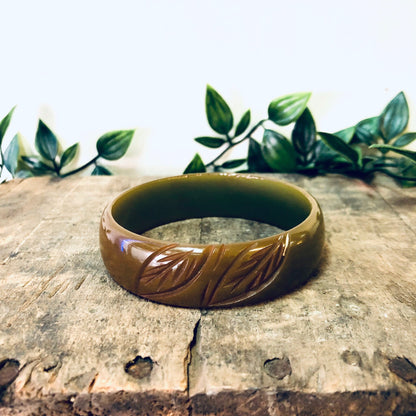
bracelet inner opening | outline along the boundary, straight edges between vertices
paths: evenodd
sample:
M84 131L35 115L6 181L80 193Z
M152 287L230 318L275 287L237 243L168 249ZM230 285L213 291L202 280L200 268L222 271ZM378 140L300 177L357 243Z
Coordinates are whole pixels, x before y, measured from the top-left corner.
M113 217L118 224L132 232L140 234L146 231L162 225L177 221L194 218L215 217L224 217L239 218L266 223L284 230L290 229L304 221L311 211L311 204L308 198L301 192L285 183L261 178L250 178L235 176L197 176L179 177L151 182L136 187L121 195L113 205L112 213Z

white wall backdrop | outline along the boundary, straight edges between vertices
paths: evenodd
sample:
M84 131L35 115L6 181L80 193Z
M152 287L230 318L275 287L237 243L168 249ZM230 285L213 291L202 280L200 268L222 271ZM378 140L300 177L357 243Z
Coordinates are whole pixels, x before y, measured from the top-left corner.
M223 95L238 116L249 107L255 119L265 116L269 101L288 92L312 91L310 106L320 129L332 132L379 113L387 102L401 90L405 91L411 110L411 128L416 129L416 0L274 0L239 1L221 0L202 1L188 0L64 0L0 0L2 20L0 27L1 62L0 118L14 105L18 105L9 132L10 136L19 130L32 145L38 118L42 118L58 135L66 145L81 141L80 163L94 155L95 139L108 130L136 128L137 133L126 157L116 163L118 173L153 174L179 174L201 146L192 141L193 137L210 133L204 114L205 87L208 82Z

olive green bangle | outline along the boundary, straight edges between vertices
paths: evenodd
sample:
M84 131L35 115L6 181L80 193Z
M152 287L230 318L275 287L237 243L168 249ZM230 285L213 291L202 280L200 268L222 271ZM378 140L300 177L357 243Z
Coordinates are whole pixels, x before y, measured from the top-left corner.
M114 280L130 292L153 301L176 306L202 308L245 305L277 297L295 288L305 281L316 267L320 258L324 242L324 224L322 212L317 202L310 194L298 187L275 179L247 174L204 173L170 177L153 181L134 187L118 196L106 207L102 215L100 227L100 249L105 266ZM141 234L147 230L170 222L201 217L236 217L268 223L286 231L276 235L256 240L227 244L184 244L153 239Z

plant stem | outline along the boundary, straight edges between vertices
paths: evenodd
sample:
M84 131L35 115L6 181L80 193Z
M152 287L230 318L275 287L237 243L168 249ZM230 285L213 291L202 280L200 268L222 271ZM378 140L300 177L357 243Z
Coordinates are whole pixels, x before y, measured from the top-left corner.
M397 167L397 164L395 163L374 163L373 166L373 168L378 169L376 168L383 167Z
M232 148L240 144L251 137L251 136L262 124L268 120L269 119L263 119L253 126L249 132L241 139L235 142L230 141L228 134L227 136L228 144L226 149L224 150L216 157L211 161L205 165L207 167L212 166Z
M387 169L379 168L377 168L372 171L374 172L380 172L386 174L386 175L398 180L402 180L416 182L416 177L412 176L411 177L403 176L395 174Z
M56 159L52 160L53 167L55 172L58 175L56 176L60 176L60 169L55 160Z
M100 156L98 155L96 156L88 162L81 166L73 170L60 175L58 175L62 178L75 174L85 169L96 162Z
M2 175L4 166L4 155L3 151L0 146L0 158L1 162L0 167L0 176Z

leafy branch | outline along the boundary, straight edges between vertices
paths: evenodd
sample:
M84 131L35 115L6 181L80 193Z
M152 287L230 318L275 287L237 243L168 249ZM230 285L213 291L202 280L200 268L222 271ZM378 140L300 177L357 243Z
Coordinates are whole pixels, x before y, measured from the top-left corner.
M16 134L7 147L3 153L3 145L2 147L3 140L10 123L15 107L13 107L7 115L1 120L0 125L0 178L5 168L13 174L17 167L18 149L18 138Z
M19 134L15 135L3 153L2 149L3 138L9 126L14 109L14 107L3 119L0 123L0 177L5 167L13 177L23 177L47 175L51 175L61 177L66 177L80 172L93 165L92 175L111 175L110 171L100 163L100 159L108 160L112 161L117 160L124 156L129 147L134 134L134 130L124 130L114 131L106 133L99 138L96 143L97 154L90 160L81 166L70 170L68 168L74 161L79 150L79 143L76 143L63 150L62 146L54 132L41 120L39 120L35 138L35 145L38 155L26 155L22 154L21 138Z
M210 86L207 85L205 103L206 116L210 127L220 136L205 136L194 138L199 144L212 149L221 149L220 153L205 164L197 152L183 173L191 173L211 171L265 172L300 173L310 175L333 173L359 177L369 181L378 172L391 176L404 186L416 186L416 152L404 148L416 140L416 132L405 132L409 119L409 111L407 101L402 91L389 102L380 115L360 121L356 125L331 133L317 131L316 125L311 112L307 106L311 93L290 94L273 100L268 107L268 115L250 128L251 116L250 109L245 112L233 131L234 117L230 108L221 95ZM248 142L247 157L238 159L227 159L228 151L244 142ZM290 139L269 126L285 126L293 124ZM254 136L260 129L263 134L260 143Z

